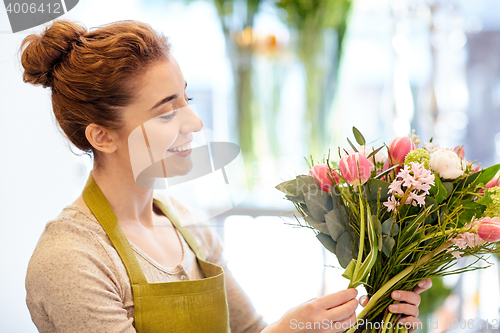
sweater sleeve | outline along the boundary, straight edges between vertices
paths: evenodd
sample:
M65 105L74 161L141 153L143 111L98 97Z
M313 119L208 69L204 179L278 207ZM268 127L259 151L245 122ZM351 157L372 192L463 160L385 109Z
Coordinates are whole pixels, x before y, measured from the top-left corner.
M48 332L93 332L132 333L136 331L133 325L133 318L128 318L126 309L123 303L123 291L110 267L114 265L103 246L92 232L88 230L71 227L71 223L62 219L48 224L29 263L25 283L27 293L26 300L33 321L41 333Z

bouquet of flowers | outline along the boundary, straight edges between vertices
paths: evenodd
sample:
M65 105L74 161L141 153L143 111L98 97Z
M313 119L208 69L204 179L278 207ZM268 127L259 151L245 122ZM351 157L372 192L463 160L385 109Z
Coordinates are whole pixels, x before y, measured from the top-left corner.
M478 267L474 264L480 260L486 261L482 255L498 251L498 242L500 238L500 191L498 175L500 164L483 169L473 162L465 160L463 146L452 149L442 148L428 141L420 147L420 138L413 133L407 137L396 137L388 146L384 145L376 149L367 147L365 139L357 129L353 127L353 133L359 147L347 139L352 149L340 151L338 164L331 161L329 156L324 163L314 165L311 157L309 175L299 175L295 178L281 183L275 187L286 194L286 199L292 201L305 223L296 218L300 226L313 229L317 238L327 250L335 254L344 271L343 276L349 280L349 288L363 285L371 299L358 316L358 323L349 332L375 331L388 332L408 330L395 322L400 318L386 309L394 300L389 296L393 290L413 290L418 282L424 279L460 273L489 266ZM459 256L472 255L478 259L465 267L452 269Z

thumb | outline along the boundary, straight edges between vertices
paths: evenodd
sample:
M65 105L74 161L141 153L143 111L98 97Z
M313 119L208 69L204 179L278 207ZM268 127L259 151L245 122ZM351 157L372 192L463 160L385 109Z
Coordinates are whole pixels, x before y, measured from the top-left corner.
M364 307L365 307L369 300L368 296L366 295L364 295L359 298L359 304Z

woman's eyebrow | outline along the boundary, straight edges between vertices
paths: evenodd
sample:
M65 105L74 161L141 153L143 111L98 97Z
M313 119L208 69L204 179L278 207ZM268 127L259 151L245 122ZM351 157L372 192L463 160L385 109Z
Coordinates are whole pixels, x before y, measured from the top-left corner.
M156 108L163 104L167 103L172 100L178 98L179 94L173 94L173 95L166 97L165 98L161 100L157 103L150 109L147 111L151 111ZM187 83L185 80L185 90L187 87Z

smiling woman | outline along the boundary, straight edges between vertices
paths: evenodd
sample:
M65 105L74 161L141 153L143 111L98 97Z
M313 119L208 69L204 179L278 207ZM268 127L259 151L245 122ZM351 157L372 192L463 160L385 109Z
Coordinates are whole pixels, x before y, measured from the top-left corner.
M216 233L204 223L182 227L181 221L191 220L194 214L173 198L162 198L155 196L151 187L138 185L134 172L134 163L161 163L165 177L187 174L192 166L190 143L194 132L200 131L204 124L187 101L186 82L176 61L170 54L167 39L146 24L134 21L117 22L88 31L77 23L56 20L43 34L27 36L21 47L25 82L51 88L53 109L58 123L70 141L78 148L94 157L94 165L81 196L64 208L57 218L47 223L29 263L26 279L26 301L33 320L40 332L181 332L185 333L270 332L299 332L289 323L324 321L339 324L317 330L323 332L339 332L355 324L356 289L349 289L308 301L290 310L277 322L267 327L227 267L221 243ZM408 322L417 322L419 296L414 292L405 292L397 299L402 302L399 313L406 313ZM144 154L135 159L130 138L135 132L144 137ZM174 205L178 215L172 214Z

